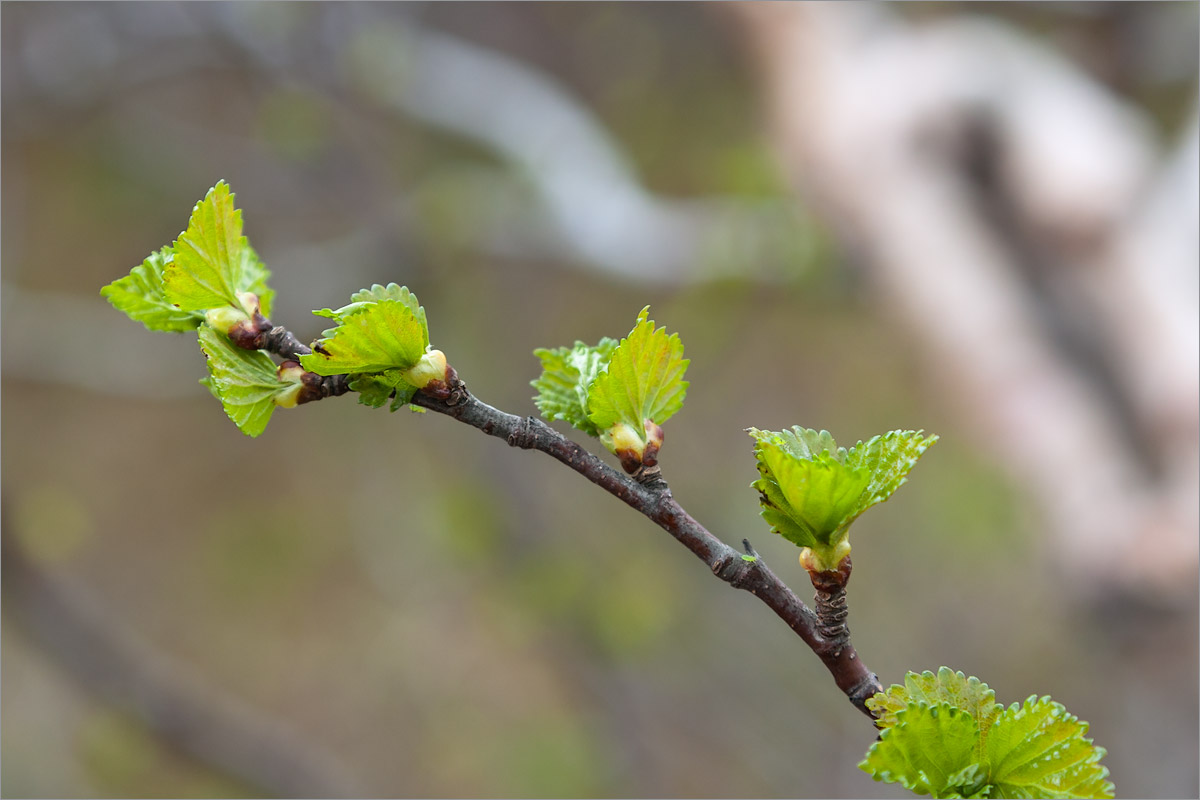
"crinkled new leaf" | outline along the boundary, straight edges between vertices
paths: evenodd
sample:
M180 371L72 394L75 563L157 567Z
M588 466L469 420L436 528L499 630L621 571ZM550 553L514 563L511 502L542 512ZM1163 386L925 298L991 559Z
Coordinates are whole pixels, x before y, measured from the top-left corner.
M350 303L336 310L324 309L312 312L318 316L332 319L340 323L346 316L368 304L388 300L400 302L409 308L420 323L426 343L428 343L429 337L425 310L420 305L415 295L406 287L393 282L387 285L373 284L370 288L361 290L352 294ZM328 337L332 335L332 330L325 332Z
M896 725L883 731L878 741L873 744L859 766L877 780L899 783L914 793L940 798L971 796L980 786L964 786L955 782L963 779L963 770L973 765L979 734L975 721L969 714L950 705L915 702L896 713ZM980 780L977 771L972 770L970 779L973 784Z
M543 417L549 420L561 420L591 436L598 436L600 432L589 416L589 391L596 378L607 366L618 344L617 340L605 337L594 347L577 340L573 347L543 348L533 351L542 363L543 375L530 383L538 392L534 399Z
M800 546L812 550L823 569L833 569L849 550L847 535L850 524L868 508L886 500L902 483L923 452L937 440L937 436L923 437L919 431L894 431L857 444L848 450L839 446L828 432L797 427L778 432L747 429L755 441L755 453L760 478L751 485L760 492L761 514L774 531Z
M605 431L622 422L635 431L643 431L645 420L661 425L682 407L688 384L683 378L690 361L683 358L683 345L677 333L669 335L648 318L648 305L639 314L634 329L615 348L605 369L596 376L588 393L589 419L598 431Z
M359 403L375 408L381 407L392 399L390 411L394 412L411 401L418 389L404 379L403 370L396 369L380 373L359 375L349 381L349 388L358 393Z
M195 330L204 320L204 313L200 311L185 311L176 306L167 299L163 285L163 272L174 256L174 250L168 246L148 256L141 265L134 267L129 274L103 287L101 293L114 307L150 330L178 332Z
M358 301L338 311L323 310L317 314L338 320L338 326L330 330L311 354L300 356L300 362L305 369L323 375L370 373L409 369L419 361L429 345L427 327L423 310L409 292L408 299L382 299L374 301Z
M983 683L943 667L937 673L907 674L904 686L895 685L868 700L868 708L875 712L883 732L859 766L877 780L900 783L912 791L939 797L1022 798L1112 798L1114 785L1107 780L1108 770L1099 763L1106 752L1085 736L1088 726L1047 697L1034 697L1006 709L994 702L994 693Z
M991 780L996 786L996 797L1110 798L1114 796L1114 785L1106 779L1110 771L1099 763L1107 751L1085 736L1089 726L1048 697L1032 696L1022 704L1013 704L998 715L990 729L985 748L986 761L991 765Z
M262 351L252 351L239 348L232 344L227 337L207 325L201 325L198 330L200 344L207 358L209 377L206 385L221 402L228 417L247 435L255 438L264 431L276 406L275 397L291 389L295 382L282 382L278 379L276 364Z
M242 307L237 295L243 292L252 292L258 295L261 312L269 317L273 293L266 284L270 274L242 234L242 214L234 205L235 195L230 192L228 185L221 181L216 184L194 208L188 226L173 246L174 257L165 267L162 278L166 300L185 311L201 311L226 305Z
M895 714L912 702L925 702L929 704L948 703L971 714L976 719L984 735L1001 708L995 701L995 693L985 683L942 665L936 674L927 670L919 674L912 672L906 674L904 685L895 685L867 700L867 707L877 715L877 725L881 728L891 727L895 722Z

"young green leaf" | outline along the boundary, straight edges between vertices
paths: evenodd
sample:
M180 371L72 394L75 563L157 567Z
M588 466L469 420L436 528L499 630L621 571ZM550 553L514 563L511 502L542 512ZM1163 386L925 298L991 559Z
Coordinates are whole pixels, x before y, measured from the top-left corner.
M358 393L360 403L373 408L380 408L392 399L390 411L394 412L411 401L418 389L404 379L404 370L388 370L381 373L361 375L349 381L349 388Z
M848 466L865 468L870 474L869 484L854 512L855 518L872 506L885 501L907 480L907 476L924 452L939 439L936 435L922 437L923 431L907 431L897 430L873 437L867 443L859 442L846 453L845 462Z
M982 788L978 769L971 769L979 736L974 719L967 713L947 704L930 705L919 701L898 712L896 724L885 730L869 750L859 766L877 781L898 782L914 793L940 798L972 796ZM965 786L958 781L969 780L971 785Z
M1022 704L1014 704L998 715L987 737L985 752L997 790L996 797L1025 797L1110 798L1114 796L1114 786L1107 779L1108 769L1099 764L1106 751L1085 737L1088 725L1048 698L1032 696Z
M978 680L942 667L937 673L907 674L904 686L895 685L868 700L868 707L879 716L877 724L884 732L859 766L880 781L898 782L915 792L941 797L1028 798L1042 797L1075 798L1113 797L1114 788L1106 779L1109 771L1098 763L1106 752L1084 736L1088 726L1048 698L1033 698L1005 709L994 701L994 692ZM972 747L962 747L968 722L970 727Z
M542 363L543 374L530 384L539 391L534 399L543 417L549 420L562 420L590 436L600 436L600 431L589 417L589 391L596 378L607 366L618 344L617 340L604 336L596 346L589 346L578 340L573 347L543 348L533 351Z
M791 442L781 434L749 429L756 440L755 452L761 477L751 485L760 491L761 514L776 533L802 547L831 549L837 547L845 537L844 522L868 484L869 476L865 470L852 468L839 461L827 450L818 450L807 457L798 456ZM830 567L835 568L840 556Z
M410 304L400 300L387 299L374 302L366 302L343 313L331 312L339 323L318 345L314 352L299 358L305 369L321 375L368 373L410 369L417 365L426 351L429 341L423 314L419 317Z
M902 484L917 459L938 437L922 438L919 432L894 431L848 449L839 447L828 432L797 427L781 432L747 429L755 441L755 454L760 478L751 485L760 492L761 514L773 531L803 548L801 558L805 565L819 571L834 570L849 552L848 531L850 524L869 507L883 501Z
M249 244L248 239L243 236L242 240L243 246L241 264L241 276L238 284L240 291L253 292L259 300L260 313L265 317L270 317L275 293L268 285L271 273L259 258L256 252Z
M340 323L344 317L368 304L388 300L396 301L405 305L413 312L420 324L426 343L429 339L425 310L420 305L416 297L407 287L389 283L386 287L376 283L368 289L364 289L354 293L351 297L351 303L336 310L326 309L312 312L319 316L335 320Z
M165 267L174 257L174 250L168 246L148 256L141 265L134 267L129 274L103 287L101 293L116 309L123 312L133 320L141 323L149 330L178 332L195 330L204 320L204 313L197 311L183 311L167 300L163 286L163 272Z
M867 700L867 707L876 714L878 727L883 728L891 727L895 722L896 713L911 703L922 702L929 704L948 703L970 714L977 722L984 736L1002 707L995 702L995 692L975 677L968 677L943 665L936 674L927 670L920 674L910 672L906 674L904 686L895 685Z
M207 325L202 325L198 330L200 344L206 356L209 373L208 386L221 402L229 418L247 435L255 438L264 431L276 406L296 391L297 381L279 381L276 365L264 352L247 350L234 346L228 338Z
M654 321L648 319L648 305L639 313L635 327L618 345L612 354L606 369L595 378L589 392L589 418L598 430L605 431L622 422L638 433L644 429L646 419L659 426L682 408L688 382L683 380L689 361L682 358L683 346L677 334L668 335L664 329L655 327Z
M186 311L205 310L227 305L239 308L243 306L238 294L251 291L258 296L261 310L264 316L269 314L273 293L267 286L269 273L242 234L242 214L234 205L235 196L230 192L228 185L221 181L216 184L194 208L187 228L179 237L174 246L174 258L164 269L163 282L165 296L169 302Z

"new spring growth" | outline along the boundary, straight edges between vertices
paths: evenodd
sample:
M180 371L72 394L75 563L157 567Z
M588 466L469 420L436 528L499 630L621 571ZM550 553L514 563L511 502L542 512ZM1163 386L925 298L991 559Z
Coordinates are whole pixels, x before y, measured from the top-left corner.
M657 455L663 443L664 435L662 427L647 418L640 434L632 426L620 421L599 436L602 444L617 456L626 472L632 474L641 466L651 467L657 465Z
M260 334L269 327L262 315L259 296L252 292L240 292L237 296L240 307L230 305L209 309L205 313L205 320L211 327L227 336L236 345L245 349L259 349L261 342Z
M285 408L293 408L302 402L301 396L305 388L304 377L307 373L297 361L288 360L281 363L276 371L279 382L293 384L284 391L274 396L273 400L277 406Z
M424 389L433 381L448 382L447 373L447 360L443 352L437 349L430 348L421 357L415 365L404 372L403 377L410 384L419 389Z

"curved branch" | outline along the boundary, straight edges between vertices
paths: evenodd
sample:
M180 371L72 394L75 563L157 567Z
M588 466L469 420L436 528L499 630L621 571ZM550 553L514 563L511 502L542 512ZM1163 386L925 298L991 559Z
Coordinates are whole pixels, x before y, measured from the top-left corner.
M850 643L826 639L819 633L817 615L756 556L745 557L712 534L680 506L663 480L645 486L617 471L540 420L532 417L519 417L494 408L471 395L455 406L418 392L412 404L445 415L476 428L489 435L505 440L510 446L537 450L551 456L655 522L706 564L718 578L757 597L777 614L823 662L839 687L859 710L872 717L864 702L882 688L878 679L863 663Z
M720 579L759 598L796 633L823 662L838 686L861 712L873 718L864 702L883 688L878 679L858 657L844 625L834 629L825 626L833 635L828 637L822 634L822 620L756 555L744 556L717 538L680 506L659 473L641 476L644 482L619 472L539 419L508 414L480 401L468 392L464 384L455 377L436 394L432 385L416 393L410 404L442 414L503 440L511 447L537 450L551 456L659 525L701 560ZM248 349L263 349L288 359L312 351L284 327L275 325L259 316L255 319L262 336L232 341ZM340 381L341 394L346 390L345 375L324 379Z

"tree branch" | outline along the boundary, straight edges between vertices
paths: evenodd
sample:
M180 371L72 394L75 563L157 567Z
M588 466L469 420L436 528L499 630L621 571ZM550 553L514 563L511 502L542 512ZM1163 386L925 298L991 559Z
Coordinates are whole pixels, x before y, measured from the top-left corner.
M519 417L499 410L473 397L451 369L447 385L438 380L415 395L410 404L451 417L518 448L537 450L547 454L622 501L667 531L710 568L718 578L759 598L797 634L824 663L838 686L861 712L873 718L864 701L883 688L878 679L857 656L844 623L844 596L841 608L843 624L829 638L821 634L822 620L755 555L744 556L714 536L679 505L657 469L630 475L622 474L542 421L531 416ZM286 329L256 315L259 337L233 337L234 344L250 349L264 349L288 360L313 351ZM348 392L346 375L322 379L339 382L331 391L313 399Z
M819 657L833 676L837 685L860 711L871 716L864 702L883 687L858 657L852 645L825 638L819 633L817 615L757 557L743 558L741 553L722 542L692 517L678 504L664 481L657 479L646 485L617 471L540 420L532 417L520 417L498 410L468 394L463 402L455 405L418 393L413 400L414 405L443 414L506 441L510 446L541 451L554 458L624 502L664 529L707 565L717 577L738 589L748 591L772 609Z

